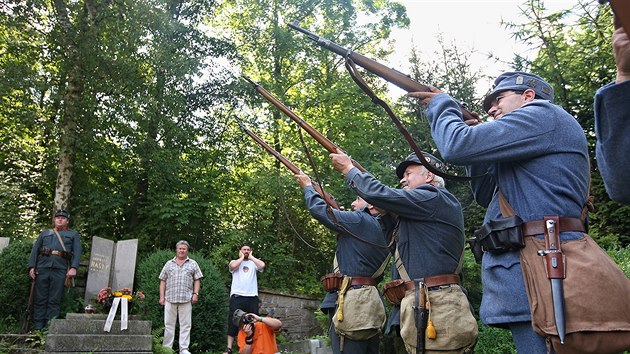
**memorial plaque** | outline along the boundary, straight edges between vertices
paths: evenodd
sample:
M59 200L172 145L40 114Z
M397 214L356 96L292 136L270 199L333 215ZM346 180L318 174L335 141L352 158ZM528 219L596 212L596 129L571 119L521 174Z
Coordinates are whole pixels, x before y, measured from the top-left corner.
M0 237L0 252L7 246L8 246L10 239L9 237Z
M114 246L114 241L94 236L92 242L92 244L85 295L84 299L86 304L92 303L99 291L104 288L109 286L110 282L112 261ZM134 256L134 266L135 264L135 254Z
M135 271L137 253L138 243L138 239L134 239L130 240L121 240L116 243L111 283L111 287L116 290L124 288L129 288L133 290L133 286Z

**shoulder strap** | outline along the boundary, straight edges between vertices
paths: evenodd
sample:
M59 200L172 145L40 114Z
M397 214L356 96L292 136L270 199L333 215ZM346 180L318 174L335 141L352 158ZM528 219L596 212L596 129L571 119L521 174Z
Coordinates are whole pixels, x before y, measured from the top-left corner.
M384 261L379 268L375 272L371 277L372 278L378 278L384 271L391 258L391 254L388 254Z
M379 268L374 273L371 277L372 278L376 278L380 276L384 271L384 270L389 262L391 255L388 255L384 261ZM333 262L333 273L340 272L336 252L335 255Z
M67 251L60 235L56 229L53 229L53 230L57 237L59 242L60 243L62 247L64 252L68 252Z
M508 217L516 215L515 211L513 209L508 201L500 190L498 192L500 210L503 216L504 217Z
M397 247L396 246L395 257L396 267L400 276L401 279L406 282L411 280L400 257L400 255Z

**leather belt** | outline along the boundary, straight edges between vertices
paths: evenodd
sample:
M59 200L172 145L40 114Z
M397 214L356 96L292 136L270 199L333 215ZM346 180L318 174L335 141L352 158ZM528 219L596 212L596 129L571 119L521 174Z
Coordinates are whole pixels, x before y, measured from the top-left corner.
M559 217L559 232L567 232L571 231L580 232L585 232L584 223L580 218ZM537 220L526 222L521 225L524 236L530 236L537 235L545 233L545 224L544 220Z
M365 285L372 286L376 286L377 284L374 278L368 277L351 277L351 281L350 285L353 286L358 286Z
M56 250L45 247L41 247L39 250L39 254L46 255L54 255L62 257L66 259L70 259L73 255L69 252L60 250Z
M429 288L439 286L454 284L460 284L461 282L460 277L456 274L443 274L441 275L432 276L424 278L424 284ZM415 281L408 281L404 283L406 290L410 290L415 289Z

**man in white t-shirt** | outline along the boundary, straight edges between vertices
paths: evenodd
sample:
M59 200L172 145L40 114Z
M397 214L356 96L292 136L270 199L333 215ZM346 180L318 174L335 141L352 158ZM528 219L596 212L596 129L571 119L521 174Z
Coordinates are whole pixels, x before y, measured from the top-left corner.
M257 272L262 272L266 264L262 260L258 259L253 256L251 246L247 243L243 243L239 250L239 258L229 262L229 270L232 275L232 281L230 293L229 308L229 314L233 314L236 309L241 309L245 312L259 314L258 286L257 281ZM227 341L227 347L223 354L232 354L232 345L238 333L239 328L232 323L231 316L228 318Z

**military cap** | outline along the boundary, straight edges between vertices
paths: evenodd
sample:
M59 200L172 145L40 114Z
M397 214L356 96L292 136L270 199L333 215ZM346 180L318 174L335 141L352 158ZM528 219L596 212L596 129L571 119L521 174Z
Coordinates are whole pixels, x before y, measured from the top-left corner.
M70 213L68 211L64 210L57 210L55 214L53 215L56 217L61 216L69 219L70 217Z
M501 92L510 90L513 91L524 91L528 89L534 90L538 98L546 100L553 101L554 95L554 91L550 84L539 76L534 74L522 72L505 72L495 79L492 91L483 99L483 108L487 113L491 107L492 103Z
M405 171L408 166L413 164L422 165L419 159L415 153L411 153L405 160L400 163L396 169L396 173L400 180L402 179ZM423 156L431 166L444 173L445 173L445 167L444 163L429 153L423 152Z

